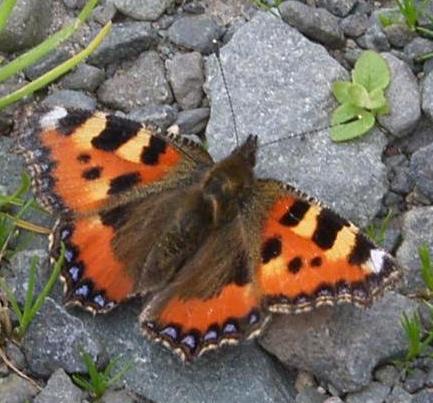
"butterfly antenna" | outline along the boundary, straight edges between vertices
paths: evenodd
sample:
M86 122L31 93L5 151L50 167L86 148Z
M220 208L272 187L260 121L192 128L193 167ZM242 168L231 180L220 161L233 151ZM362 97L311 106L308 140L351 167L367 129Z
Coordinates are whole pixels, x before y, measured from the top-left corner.
M274 140L259 144L259 148L260 148L278 143L295 137L299 137L302 139L309 135L316 134L324 130L327 130L333 127L332 124L330 127L329 125L320 128L307 131L298 133L290 133L287 135Z
M220 56L220 49L217 41L215 40L214 39L215 49L215 54L221 74L223 82L224 87L227 95L229 105L231 114L232 116L234 132L235 133L236 145L239 146L239 137L236 117L234 111L232 99L229 91L226 78L222 64Z

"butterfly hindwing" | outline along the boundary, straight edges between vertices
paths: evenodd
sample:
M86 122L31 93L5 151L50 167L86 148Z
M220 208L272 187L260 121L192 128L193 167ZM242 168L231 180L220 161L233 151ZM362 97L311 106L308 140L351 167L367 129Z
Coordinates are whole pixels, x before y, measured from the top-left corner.
M106 311L135 293L135 279L129 263L119 257L113 245L115 234L134 207L150 197L179 186L185 181L191 180L191 172L211 163L211 158L203 148L178 136L162 133L156 128L115 116L79 110L68 110L58 107L37 116L35 125L19 140L33 180L36 194L43 205L50 210L60 212L61 216L53 234L51 255L54 259L58 256L61 241L66 245L65 264L62 274L65 284L65 298L68 303L79 304L92 311Z
M262 294L263 302L271 312L297 313L309 310L320 305L347 302L365 306L369 304L399 277L399 270L394 258L386 252L378 247L364 235L351 223L338 215L328 208L322 206L313 199L301 194L294 189L276 182L262 181L261 185L269 194L269 188L274 188L275 200L270 206L262 227L261 261L256 270L257 282Z

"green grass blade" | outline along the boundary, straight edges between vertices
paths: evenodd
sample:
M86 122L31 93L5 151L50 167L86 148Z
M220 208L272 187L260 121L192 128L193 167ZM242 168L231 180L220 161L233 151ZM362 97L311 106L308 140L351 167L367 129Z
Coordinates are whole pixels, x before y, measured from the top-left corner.
M33 302L34 292L35 287L36 283L37 271L37 265L38 261L37 257L33 257L31 261L28 283L28 287L24 303L22 320L20 322L20 329L19 333L22 337L23 333L21 331L23 324L27 323L30 313Z
M93 387L91 383L90 383L80 375L76 374L73 374L72 377L73 380L80 388L85 390L89 392L93 392Z
M421 264L421 276L425 284L430 291L433 291L433 264L428 247L425 243L424 245L420 246L418 250L419 257Z
M40 44L21 55L2 68L0 68L0 82L21 71L33 64L47 54L55 49L63 42L71 36L90 15L98 0L89 0L81 12L74 22L69 25L58 32L52 35Z
M52 289L60 274L64 261L65 246L62 242L61 247L60 255L55 263L49 278L42 291L37 297L33 306L30 312L30 323L31 321L42 306L46 298L50 293Z
M26 173L22 173L21 178L21 182L20 186L12 195L8 196L2 196L0 199L0 209L6 205L11 204L12 201L18 198L21 198L24 194L28 192L31 186L31 182L30 178Z
M7 24L10 15L15 5L16 1L17 0L3 0L1 4L0 5L0 32L4 29Z
M23 98L32 94L36 91L46 86L53 81L72 69L78 64L88 57L100 44L105 37L109 32L111 28L111 22L108 22L101 30L98 34L84 50L48 72L26 85L16 91L1 98L0 99L0 110L13 103Z

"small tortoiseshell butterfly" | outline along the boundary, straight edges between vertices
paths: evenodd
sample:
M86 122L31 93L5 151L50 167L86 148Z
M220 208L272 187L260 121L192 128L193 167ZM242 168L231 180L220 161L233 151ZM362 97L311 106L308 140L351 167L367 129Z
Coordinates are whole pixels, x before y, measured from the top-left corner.
M65 263L62 275L65 283L66 303L80 305L93 312L106 312L133 296L149 296L139 319L143 333L169 347L188 361L208 350L259 335L271 313L300 313L322 305L347 302L365 306L369 304L397 279L400 270L394 258L367 239L354 225L291 186L269 179L255 178L254 171L258 137L250 136L225 159L216 163L202 146L183 137L116 116L57 107L41 115L33 126L20 138L37 196L44 207L61 215L54 231L51 254L53 258L58 258L61 241L66 244Z

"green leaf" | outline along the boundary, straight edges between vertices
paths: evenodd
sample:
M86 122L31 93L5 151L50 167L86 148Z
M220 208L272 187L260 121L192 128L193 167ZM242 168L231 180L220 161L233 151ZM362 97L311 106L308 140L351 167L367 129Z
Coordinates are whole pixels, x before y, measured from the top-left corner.
M335 109L332 115L331 121L331 125L333 126L348 122L349 121L358 119L360 114L365 110L350 103L344 103Z
M6 26L10 15L13 10L14 6L15 6L16 0L3 0L1 4L0 5L0 33Z
M348 92L349 87L351 86L351 82L347 81L335 81L332 86L332 91L336 99L341 103L347 103L351 101L350 96Z
M375 118L373 114L367 111L361 111L360 118L355 121L348 123L338 125L331 128L331 139L336 142L340 142L350 140L355 138L361 136L369 131L373 127L375 122Z
M390 79L390 73L388 65L385 59L379 54L373 51L369 50L363 52L357 61L354 69L352 73L353 82L363 86L369 93L377 88L384 89L389 85Z
M366 89L366 88L361 85L354 83L352 83L348 89L348 91L350 98L350 103L351 103L356 106L363 108L368 108L368 107L370 100L369 95Z
M379 110L388 104L383 90L379 88L376 89L370 92L369 97L369 102L368 109L374 111Z

